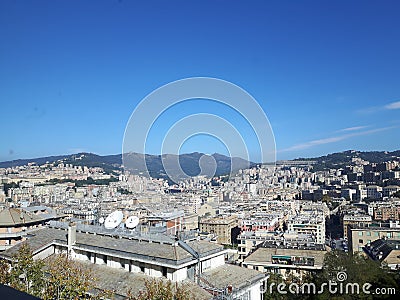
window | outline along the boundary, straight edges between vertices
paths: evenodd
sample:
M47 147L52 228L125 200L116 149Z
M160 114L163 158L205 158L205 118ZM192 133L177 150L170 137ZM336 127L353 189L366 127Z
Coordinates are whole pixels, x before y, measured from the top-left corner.
M379 232L374 232L374 236L377 237L379 236Z
M165 277L167 277L167 267L162 267L162 275Z
M390 238L391 238L391 233L389 232L387 232L387 237Z
M363 244L363 239L359 239L359 243L362 244Z
M358 234L359 236L363 236L363 232L360 231Z
M369 231L367 232L366 233L367 236L371 236L371 232Z

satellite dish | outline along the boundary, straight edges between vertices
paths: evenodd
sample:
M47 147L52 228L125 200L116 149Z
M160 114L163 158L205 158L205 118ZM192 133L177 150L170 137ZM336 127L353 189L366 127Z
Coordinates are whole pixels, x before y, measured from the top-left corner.
M105 220L104 225L106 229L113 229L117 227L122 221L123 217L123 213L120 211L114 211L110 215L109 214Z
M105 222L105 219L102 217L99 218L99 223L102 224Z
M139 223L139 218L136 216L131 216L126 220L125 224L128 229L132 229L136 227Z

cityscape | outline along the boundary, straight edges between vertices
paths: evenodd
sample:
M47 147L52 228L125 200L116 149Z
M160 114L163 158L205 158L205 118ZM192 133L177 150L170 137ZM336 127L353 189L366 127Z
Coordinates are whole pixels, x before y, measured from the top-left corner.
M400 152L366 153L352 150L329 155L343 157L352 162L340 167L320 170L319 159L280 161L275 165L256 165L250 168L238 170L236 174L212 177L196 176L178 183L170 183L165 179L133 175L118 168L107 172L101 167L90 167L80 164L86 154L73 155L74 160L61 159L39 165L34 162L0 169L0 201L2 208L0 215L0 258L11 263L24 244L28 243L34 259L49 261L57 254L65 254L76 263L89 268L98 280L91 283L99 296L100 291L109 291L115 299L133 297L145 288L146 280L160 278L184 284L190 289L190 299L263 299L268 291L266 282L273 276L301 283L315 273L322 272L325 265L324 258L329 253L339 252L343 255L363 255L385 267L385 272L397 274L400 263ZM392 296L395 287L386 287L385 292ZM364 160L363 156L370 156L375 162ZM347 160L336 162L342 166ZM381 161L382 156L391 159Z
M129 1L117 0L59 1L0 1L0 253L0 299L107 299L148 300L397 299L400 289L400 22L398 1L262 1Z

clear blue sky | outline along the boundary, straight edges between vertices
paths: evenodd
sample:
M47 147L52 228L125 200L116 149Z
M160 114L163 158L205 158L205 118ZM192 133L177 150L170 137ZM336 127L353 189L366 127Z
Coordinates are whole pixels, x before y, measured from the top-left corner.
M23 158L72 153L83 151L105 154L120 153L125 126L136 105L153 90L171 81L194 76L208 76L227 80L244 88L260 103L271 123L275 134L278 157L282 159L318 155L350 149L367 150L394 150L400 148L400 1L117 1L14 1L2 0L0 4L0 126L1 130L0 161ZM223 146L209 138L194 137L183 146L184 151L220 152Z

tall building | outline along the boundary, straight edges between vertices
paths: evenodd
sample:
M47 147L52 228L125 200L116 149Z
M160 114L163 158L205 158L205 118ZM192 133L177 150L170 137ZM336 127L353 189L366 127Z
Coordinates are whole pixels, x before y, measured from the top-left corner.
M314 213L309 213L311 214L298 215L288 220L288 232L295 232L298 234L308 234L314 236L317 244L325 244L325 219L322 214Z
M212 233L217 235L217 242L221 244L231 244L234 238L236 238L235 233L233 229L238 226L238 220L236 216L222 216L224 217L201 218L199 223L200 231L203 232Z
M372 218L370 215L358 214L355 214L351 215L344 215L342 220L343 224L343 228L344 238L347 239L348 237L348 229L350 225L354 225L358 226L367 225L371 223L372 222Z
M348 238L349 250L353 253L360 252L364 252L364 247L376 240L381 239L385 239L400 240L400 227L390 227L390 224L370 224L365 226L350 225L348 230Z

